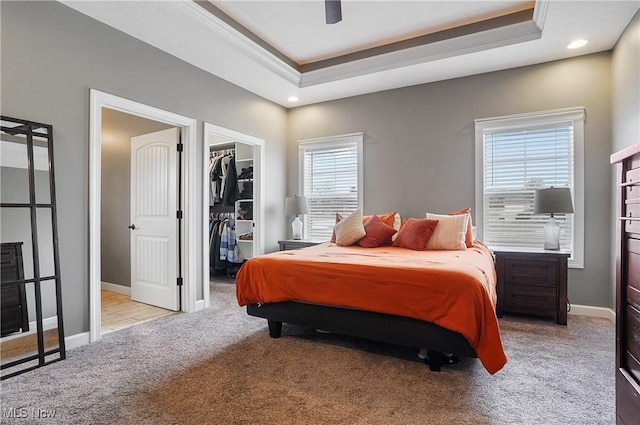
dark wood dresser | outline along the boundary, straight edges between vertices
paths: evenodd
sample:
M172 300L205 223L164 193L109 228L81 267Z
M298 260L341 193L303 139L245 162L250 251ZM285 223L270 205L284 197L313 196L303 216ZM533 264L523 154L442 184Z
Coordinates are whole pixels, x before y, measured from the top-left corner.
M13 243L1 243L1 253L0 302L1 306L0 319L1 335L3 336L20 331L25 332L29 330L29 325L24 284L19 283L24 280L22 249L23 242L15 242Z
M616 412L618 424L636 424L640 415L640 142L611 155L611 163L616 165L616 189L617 193L616 206L616 330Z

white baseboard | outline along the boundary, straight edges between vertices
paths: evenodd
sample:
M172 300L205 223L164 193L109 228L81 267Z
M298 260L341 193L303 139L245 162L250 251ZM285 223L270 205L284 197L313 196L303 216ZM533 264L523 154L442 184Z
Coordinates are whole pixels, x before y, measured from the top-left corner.
M77 334L65 337L65 347L67 350L81 346L90 342L90 332L85 332L83 333ZM37 325L35 321L29 323L29 332L22 332L6 336L2 338L3 341L7 341L13 339L23 337L32 334L36 334L37 330ZM58 328L57 316L53 316L45 319L43 319L43 331Z
M197 300L195 304L195 311L203 310L205 307L205 305L204 300Z
M568 314L584 316L603 318L611 320L613 322L615 322L615 313L612 309L608 308L591 306L579 305L571 304L571 311L568 312Z
M43 330L45 331L51 329L57 328L58 326L58 320L57 315L55 316L44 319L43 320ZM30 329L37 329L36 321L32 321L34 322L30 322Z
M18 338L37 333L37 324L35 320L29 322L29 331L25 332L20 332L9 335L2 337L2 341L8 341L13 339ZM46 318L43 319L43 331L45 331L59 327L58 326L57 319L57 315L52 317Z
M88 332L81 333L65 337L65 347L67 350L79 347L86 344L90 343L90 333Z
M101 282L101 289L121 294L129 296L131 296L131 288L126 286L111 283L107 282Z

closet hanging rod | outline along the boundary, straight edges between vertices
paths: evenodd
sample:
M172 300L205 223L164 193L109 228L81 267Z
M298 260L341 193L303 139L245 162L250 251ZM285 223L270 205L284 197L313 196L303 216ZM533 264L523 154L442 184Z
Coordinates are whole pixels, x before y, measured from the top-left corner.
M224 144L210 145L209 150L210 148L210 152L214 152L226 150L230 150L235 151L235 144L231 143L222 143Z
M231 156L235 155L235 150L231 149L227 150L223 150L211 151L210 153L210 157L219 157L231 155Z

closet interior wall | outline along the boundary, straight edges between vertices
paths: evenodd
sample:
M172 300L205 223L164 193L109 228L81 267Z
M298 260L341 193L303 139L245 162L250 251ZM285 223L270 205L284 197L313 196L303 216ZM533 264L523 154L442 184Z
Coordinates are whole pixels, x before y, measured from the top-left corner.
M243 261L254 256L253 231L255 226L253 218L253 150L251 146L240 143L231 143L210 146L209 178L210 176L209 211L210 271L211 276L221 275L234 276Z

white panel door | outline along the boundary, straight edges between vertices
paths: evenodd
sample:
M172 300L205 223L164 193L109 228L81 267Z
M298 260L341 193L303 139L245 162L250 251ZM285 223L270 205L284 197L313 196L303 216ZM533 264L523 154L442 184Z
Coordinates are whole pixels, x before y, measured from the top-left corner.
M179 138L179 128L174 128L131 138L131 223L130 227L131 255L131 299L137 301L176 311L179 310L179 288L177 284L178 241L177 236L177 145Z

